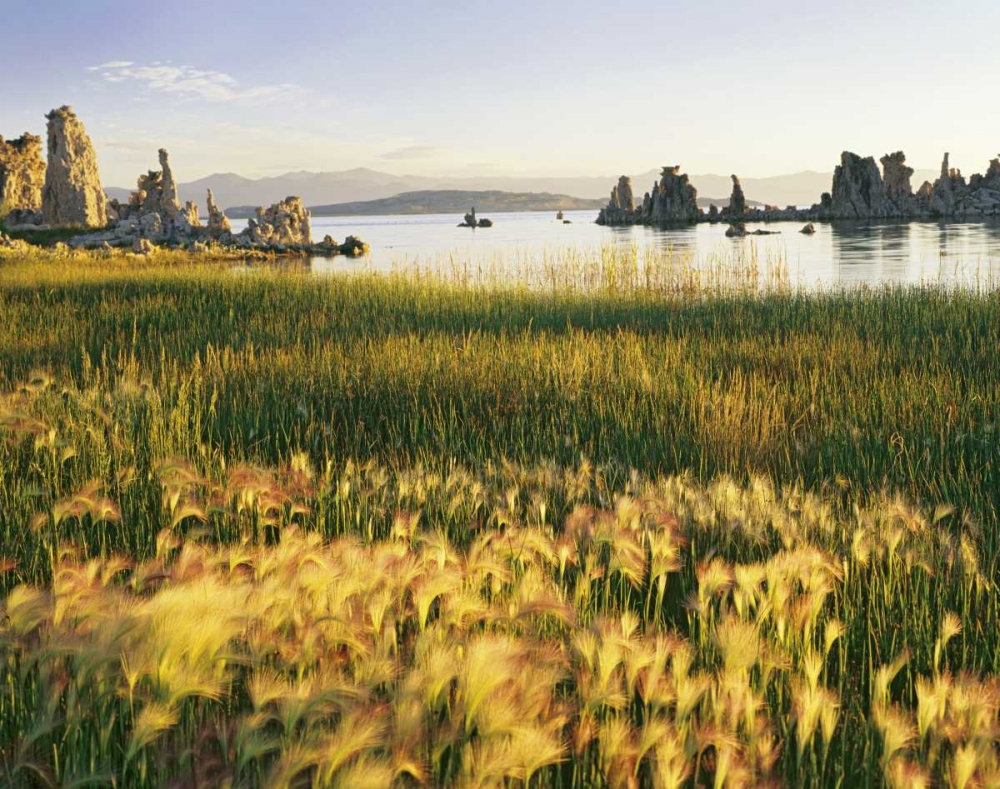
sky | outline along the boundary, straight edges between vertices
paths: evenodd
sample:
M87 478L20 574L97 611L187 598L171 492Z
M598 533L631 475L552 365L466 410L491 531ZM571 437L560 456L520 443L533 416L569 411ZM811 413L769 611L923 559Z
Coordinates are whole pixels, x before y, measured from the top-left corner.
M72 104L95 142L105 186L132 186L140 172L157 167L157 148L168 147L174 172L182 182L225 171L254 178L301 170L338 170L367 167L397 174L464 176L500 174L568 176L636 173L673 163L693 174L734 172L746 178L834 168L842 149L876 157L902 148L916 168L938 168L944 150L964 173L981 172L1000 149L1000 108L995 87L1000 70L1000 4L994 0L879 2L772 0L766 3L512 0L318 2L314 0L144 3L66 0L2 1L3 33L0 70L0 135L44 134L44 113L61 104Z

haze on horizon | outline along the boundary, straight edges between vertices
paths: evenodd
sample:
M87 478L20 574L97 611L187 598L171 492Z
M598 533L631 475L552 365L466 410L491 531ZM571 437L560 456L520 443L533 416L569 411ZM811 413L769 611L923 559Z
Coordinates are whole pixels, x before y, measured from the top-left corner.
M671 2L621 11L593 2L467 2L448 8L392 0L376 3L323 2L214 4L185 0L124 14L120 2L54 0L42 11L22 3L3 8L6 35L0 65L9 78L0 83L0 135L44 134L44 112L63 104L73 104L96 144L105 185L132 186L138 173L156 167L156 149L167 146L179 178L187 181L222 171L254 178L291 172L370 168L401 175L452 176L608 176L677 163L690 173L737 173L747 178L831 168L843 149L874 156L902 148L916 168L938 168L944 150L964 173L981 172L1000 148L1000 106L991 92L1000 57L988 34L1000 27L1000 4L984 0L948 5L931 2L830 2L810 7L784 0L752 8Z

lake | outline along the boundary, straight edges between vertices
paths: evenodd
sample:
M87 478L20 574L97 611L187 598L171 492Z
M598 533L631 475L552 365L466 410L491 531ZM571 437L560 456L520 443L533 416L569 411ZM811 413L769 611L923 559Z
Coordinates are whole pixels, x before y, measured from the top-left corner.
M727 239L724 224L665 229L642 227L612 228L595 225L596 211L566 211L570 225L557 220L554 213L529 212L484 214L494 221L493 228L458 228L461 217L453 214L344 217L314 217L311 224L315 241L329 234L339 241L354 234L370 244L370 255L360 258L313 259L312 266L316 272L385 271L405 268L488 267L499 262L523 269L555 260L570 251L593 257L608 245L637 245L641 252L666 253L693 266L711 266L730 259L752 255L764 265L783 265L789 281L806 287L896 283L994 284L1000 277L1000 222L936 223L816 223L816 233L810 237L799 233L802 223L775 223L748 227L779 231L779 235ZM245 227L246 220L234 220L234 231Z

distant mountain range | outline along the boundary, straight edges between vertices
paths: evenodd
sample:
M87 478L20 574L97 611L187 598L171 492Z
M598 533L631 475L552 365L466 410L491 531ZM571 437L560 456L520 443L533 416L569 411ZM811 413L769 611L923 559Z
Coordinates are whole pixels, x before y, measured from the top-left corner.
M436 191L531 193L561 196L605 202L619 176L551 177L513 176L448 177L400 176L364 168L337 172L298 172L258 179L249 179L232 173L211 175L195 181L178 184L181 201L191 200L204 207L207 189L212 188L216 202L224 208L246 206L269 205L289 195L299 195L307 206L325 206L381 200L406 193ZM779 205L808 205L818 201L821 193L831 188L832 173L807 172L762 178L743 178L742 183L745 194L755 202ZM718 195L710 201L725 204L731 191L731 180L728 175L690 175L691 181L702 195ZM631 176L637 202L659 177L659 168ZM939 173L926 170L915 173L913 180L915 187L925 180L933 180ZM130 190L111 187L106 190L109 197L126 200Z

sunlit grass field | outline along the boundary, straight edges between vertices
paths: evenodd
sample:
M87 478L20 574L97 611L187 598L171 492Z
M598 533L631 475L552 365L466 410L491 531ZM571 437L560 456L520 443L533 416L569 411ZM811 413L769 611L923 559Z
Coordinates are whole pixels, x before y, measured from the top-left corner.
M931 287L803 293L751 256L706 270L627 249L606 249L590 259L570 255L521 278L506 270L314 277L295 266L246 270L165 253L146 258L47 253L0 258L0 785L158 787L503 787L1000 786L1000 596L997 584L1000 386L1000 294Z

